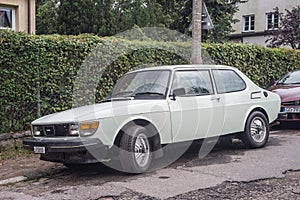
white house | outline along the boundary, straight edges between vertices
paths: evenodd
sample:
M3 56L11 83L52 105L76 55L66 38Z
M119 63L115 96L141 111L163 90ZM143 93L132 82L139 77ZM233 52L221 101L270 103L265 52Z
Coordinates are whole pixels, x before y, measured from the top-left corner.
M278 7L280 13L286 13L286 9L288 10L292 10L292 8L300 4L300 0L248 0L244 3L239 4L239 11L235 14L234 18L240 20L238 23L232 25L235 32L231 34L230 39L236 42L257 44L259 45L266 46L266 41L270 35L270 30L278 29L279 23L279 18L278 13L275 12L274 8Z

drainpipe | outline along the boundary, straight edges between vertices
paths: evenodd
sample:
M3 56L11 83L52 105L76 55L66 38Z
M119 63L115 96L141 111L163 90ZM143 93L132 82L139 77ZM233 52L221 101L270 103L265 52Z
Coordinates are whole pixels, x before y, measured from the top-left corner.
M31 34L31 0L28 0L28 33Z

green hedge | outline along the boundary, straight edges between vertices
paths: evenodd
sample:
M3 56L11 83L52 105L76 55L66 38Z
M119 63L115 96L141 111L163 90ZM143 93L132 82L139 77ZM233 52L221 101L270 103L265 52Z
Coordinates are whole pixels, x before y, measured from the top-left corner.
M118 38L100 38L92 35L70 36L36 36L23 33L15 33L7 31L0 31L0 119L0 133L28 129L30 122L38 117L38 113L43 115L72 108L72 104L80 105L97 101L106 96L116 81L122 74L143 64L185 64L189 63L190 45L182 42L164 43L149 41L130 41ZM269 49L250 45L228 44L205 44L204 47L216 63L231 65L240 69L255 82L264 87L272 79L276 79L286 72L300 68L300 52L286 49ZM109 66L103 71L103 76L99 76L102 72L98 66ZM73 90L80 91L81 95L73 96ZM81 74L79 69L87 69L87 73ZM97 94L91 96L91 92Z
M270 81L275 80L279 78L283 75L290 71L293 71L300 68L300 51L296 50L281 48L273 49L260 46L252 45L246 45L230 43L228 44L215 44L211 45L205 44L204 46L210 55L213 60L217 61L217 63L227 65L233 66L239 69L249 77L254 82L262 87L266 87Z

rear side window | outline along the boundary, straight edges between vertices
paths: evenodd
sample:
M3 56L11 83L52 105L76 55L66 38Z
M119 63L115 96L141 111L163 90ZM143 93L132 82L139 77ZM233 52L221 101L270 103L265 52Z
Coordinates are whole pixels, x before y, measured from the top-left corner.
M222 70L213 70L213 73L216 84L216 88L218 93L228 93L241 91L245 89L246 87L246 85L242 78L234 71L225 69L226 70L220 69Z
M182 93L181 96L187 96L192 95L190 96L208 95L214 93L212 83L211 77L210 76L210 72L207 70L195 70L187 71L189 70L185 70L183 71L176 71L174 75L174 79L172 87L172 91L176 90L181 89Z

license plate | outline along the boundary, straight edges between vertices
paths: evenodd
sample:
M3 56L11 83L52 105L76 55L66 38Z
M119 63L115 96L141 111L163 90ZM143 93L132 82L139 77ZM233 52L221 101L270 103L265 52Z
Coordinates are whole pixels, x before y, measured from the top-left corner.
M34 149L34 153L37 154L45 154L46 150L45 151L45 147L36 147L35 145Z
M283 108L283 111L287 113L300 113L300 107L287 107Z

